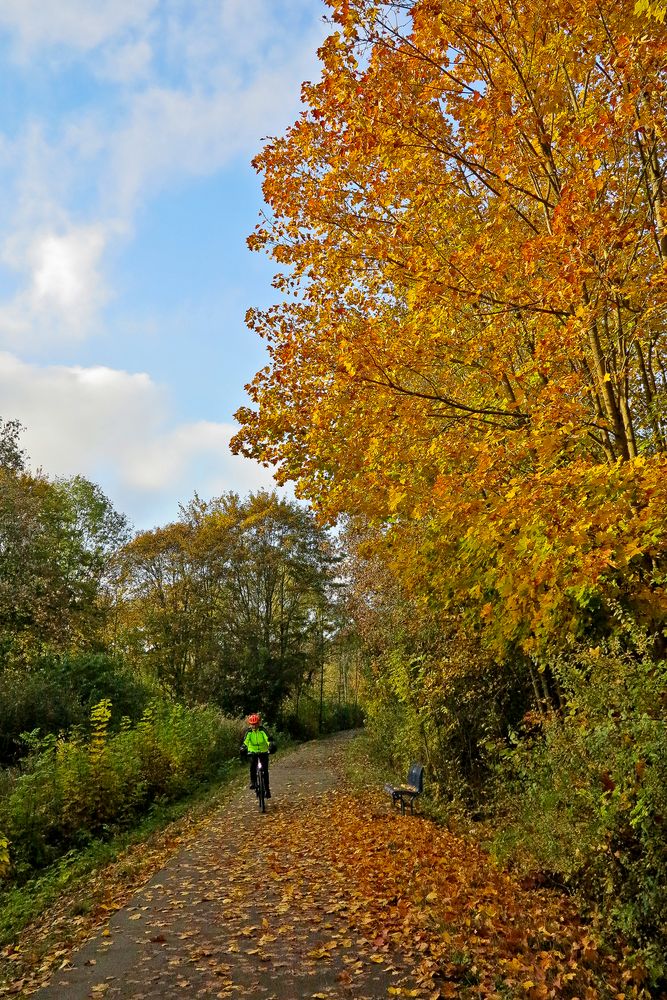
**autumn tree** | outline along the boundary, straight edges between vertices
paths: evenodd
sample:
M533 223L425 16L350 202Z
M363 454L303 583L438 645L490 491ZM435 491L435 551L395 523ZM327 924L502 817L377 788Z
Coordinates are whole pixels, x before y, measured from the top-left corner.
M320 50L321 77L303 87L304 112L284 136L268 141L256 161L268 207L249 244L273 256L278 303L249 313L248 325L268 342L269 363L248 386L252 405L240 411L236 450L275 465L281 480L292 479L325 518L351 517L357 534L357 617L372 667L371 719L398 756L424 754L441 789L470 791L490 753L492 774L505 780L506 822L514 823L515 861L563 880L642 952L648 979L665 986L664 895L665 623L667 616L667 201L667 34L660 20L664 2L549 0L329 0L334 30ZM481 789L486 810L494 798Z
M302 89L306 110L284 136L268 143L256 161L271 215L249 241L276 259L281 303L249 314L249 325L267 340L271 363L249 386L255 409L241 409L236 449L270 462L329 518L346 512L393 524L393 532L428 534L427 547L455 551L460 600L474 601L502 647L518 643L532 653L555 633L574 634L593 590L613 591L659 629L663 616L664 517L667 239L664 178L665 34L660 26L609 0L597 4L427 0L413 3L331 0L335 30L320 50L322 77Z

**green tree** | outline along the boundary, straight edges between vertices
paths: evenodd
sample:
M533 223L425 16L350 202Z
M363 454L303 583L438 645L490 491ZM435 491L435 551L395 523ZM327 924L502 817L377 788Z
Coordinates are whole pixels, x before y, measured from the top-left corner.
M318 646L327 609L333 604L332 573L334 558L331 545L324 531L317 526L311 511L261 491L237 505L237 498L229 496L226 501L236 508L242 530L237 534L232 559L232 572L228 594L231 613L227 620L222 644L225 688L223 703L227 709L240 711L251 704L273 716L286 696L301 686L318 666Z
M13 472L23 471L25 467L25 452L19 447L19 440L23 427L17 419L4 420L0 417L0 468Z
M311 513L272 494L262 491L243 500L232 492L206 503L196 496L181 512L180 522L139 535L124 549L117 611L119 648L151 672L176 696L203 700L214 699L227 710L238 713L251 705L274 714L283 698L301 682L311 668L311 652L319 610L329 599L333 555L326 533L317 526Z
M89 648L101 642L107 610L103 597L106 578L115 549L128 538L126 519L118 514L98 487L81 477L53 481L44 476L2 467L0 471L0 663L28 663L43 652Z
M211 619L218 605L220 578L219 567L213 568L198 544L201 540L191 526L182 521L141 533L121 553L120 585L117 595L117 627L114 640L118 647L139 666L155 677L165 689L177 697L185 697L191 689L191 676L197 673L210 651Z

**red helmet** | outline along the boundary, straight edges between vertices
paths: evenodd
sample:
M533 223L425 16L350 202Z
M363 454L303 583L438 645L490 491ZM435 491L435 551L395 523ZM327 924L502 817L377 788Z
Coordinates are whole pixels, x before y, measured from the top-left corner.
M252 714L248 716L247 721L249 725L257 725L261 723L261 718L259 714Z

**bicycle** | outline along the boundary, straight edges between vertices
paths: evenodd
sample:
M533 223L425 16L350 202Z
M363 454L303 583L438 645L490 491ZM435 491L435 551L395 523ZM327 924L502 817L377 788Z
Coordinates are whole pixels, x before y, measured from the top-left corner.
M259 809L262 813L266 813L266 780L264 768L261 760L258 755L256 774L256 793Z
M251 783L251 788L254 788L258 801L258 806L261 812L266 812L266 800L269 796L267 771L259 754L257 754L257 761L254 779L254 784ZM246 748L243 745L240 749L240 756L242 760L247 761L249 756ZM276 753L277 747L274 741L270 741L268 754ZM251 782L253 776L251 767Z

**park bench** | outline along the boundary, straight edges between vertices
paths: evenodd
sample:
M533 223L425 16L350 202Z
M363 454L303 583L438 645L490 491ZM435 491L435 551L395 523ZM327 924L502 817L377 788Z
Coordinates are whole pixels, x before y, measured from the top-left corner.
M409 804L411 814L413 814L414 800L423 792L423 777L424 769L422 765L414 762L410 767L408 772L407 779L405 784L397 785L386 784L383 789L392 796L392 805L400 804L401 810L401 814L405 816L406 804Z

